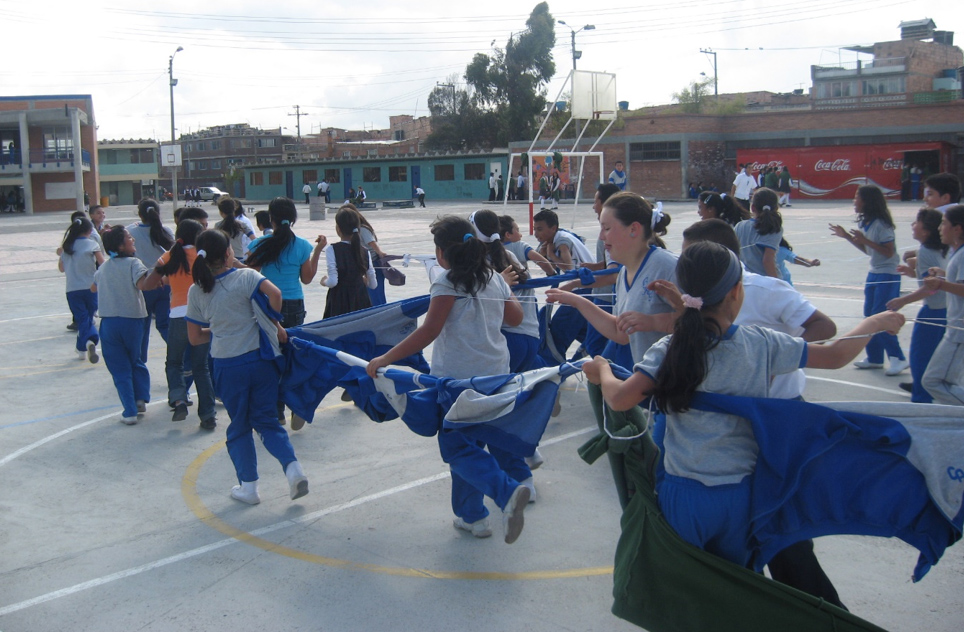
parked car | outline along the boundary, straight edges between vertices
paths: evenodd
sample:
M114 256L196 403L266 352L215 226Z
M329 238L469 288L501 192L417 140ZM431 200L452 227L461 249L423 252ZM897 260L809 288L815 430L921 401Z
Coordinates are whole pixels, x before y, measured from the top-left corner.
M222 196L227 196L228 194L215 187L199 187L201 199L206 201L209 200L215 202Z

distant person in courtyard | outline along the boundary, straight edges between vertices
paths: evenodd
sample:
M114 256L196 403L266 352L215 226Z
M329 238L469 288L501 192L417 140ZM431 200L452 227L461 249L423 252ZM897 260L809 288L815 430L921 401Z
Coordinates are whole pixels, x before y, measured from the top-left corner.
M608 179L609 183L616 185L622 191L626 191L627 178L624 169L622 161L616 161L614 170L609 175Z
M780 195L779 203L783 206L790 207L791 177L788 167L785 164L777 177L777 187L776 189Z
M750 198L753 192L757 187L757 183L753 176L749 173L749 164L740 165L741 171L736 177L731 187L730 195L736 199L744 208L750 208Z
M425 208L425 191L419 185L415 189L415 193L418 199L421 208Z
M309 183L305 182L303 189L303 193L305 197L305 203L310 205L310 195L312 191L312 187Z
M495 176L494 172L490 172L490 175L488 183L489 187L489 201L495 201L497 198L497 180Z

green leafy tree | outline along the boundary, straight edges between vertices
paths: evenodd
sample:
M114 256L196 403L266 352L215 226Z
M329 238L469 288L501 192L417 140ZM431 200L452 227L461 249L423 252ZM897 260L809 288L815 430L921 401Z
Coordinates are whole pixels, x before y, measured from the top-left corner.
M552 50L555 44L554 21L545 1L534 8L526 23L526 31L511 36L504 49L495 48L491 54L477 53L464 72L466 89L437 86L429 96L429 106L433 119L433 132L427 142L428 146L449 147L455 136L460 136L464 146L505 146L511 140L531 137L535 132L538 116L546 106L545 86L555 73ZM446 122L454 126L458 134L447 128Z
M713 83L713 78L708 78L701 81L694 81L677 93L673 93L673 99L682 106L682 110L687 113L701 113L704 107L707 103L707 98L710 93L710 87Z

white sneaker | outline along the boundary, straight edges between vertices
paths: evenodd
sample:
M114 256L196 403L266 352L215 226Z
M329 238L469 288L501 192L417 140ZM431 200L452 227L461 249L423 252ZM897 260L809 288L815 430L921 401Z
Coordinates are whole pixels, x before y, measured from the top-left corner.
M83 360L87 359L87 354L85 350L76 350L75 348L75 351L79 360Z
M453 522L453 526L457 529L469 532L476 538L486 538L492 536L492 531L487 518L482 519L473 523L467 523L460 517L456 517Z
M96 344L93 340L88 340L86 346L86 357L90 363L95 364L99 361L99 357L96 348Z
M230 494L232 498L251 505L255 505L260 503L260 498L257 487L257 481L251 482L244 482L240 485L233 486Z
M530 470L536 470L544 464L545 460L538 448L536 448L532 456L528 457L524 457L526 463Z
M138 416L133 416L131 417L122 417L120 422L126 425L134 425L138 423Z
M530 497L528 501L529 504L535 503L537 498L537 494L536 489L534 485L534 481L533 477L530 477L525 480L520 482L520 484L528 488L530 492Z
M511 544L515 542L521 534L524 526L524 517L523 512L529 500L530 494L529 488L520 484L514 491L504 509L503 514L504 540L506 544Z
M894 376L898 375L908 368L909 368L909 360L905 359L902 360L891 356L890 361L890 366L885 371L885 375L890 376Z
M146 402L143 400L137 400L136 403L137 410L139 414L143 414L146 413Z
M877 363L871 362L867 360L863 360L854 362L853 365L858 369L880 369L884 368L883 363Z
M297 460L288 464L285 473L289 483L290 495L291 500L295 500L308 494L308 480L304 473L300 464Z

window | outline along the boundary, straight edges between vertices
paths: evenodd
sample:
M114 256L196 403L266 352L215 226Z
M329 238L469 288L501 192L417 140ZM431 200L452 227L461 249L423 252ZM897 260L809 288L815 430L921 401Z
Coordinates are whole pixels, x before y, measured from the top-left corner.
M389 182L407 182L407 167L403 166L397 166L391 167L390 165L389 170Z
M130 164L153 164L155 161L153 149L147 148L141 149L130 149Z
M268 171L268 185L282 185L282 171Z
M211 169L216 170L221 169L221 164L222 166L221 160L212 160L210 165Z
M197 163L197 167L199 171L207 170L208 168L208 161L206 160L199 160Z
M378 157L378 150L376 149L368 149L367 152L367 156L371 158Z
M899 94L905 92L905 77L891 77L889 78L876 78L863 81L863 95L890 94Z
M258 141L258 147L277 147L277 138L259 138Z
M118 152L114 150L102 150L98 152L98 160L100 164L105 165L112 165L117 164Z
M211 150L220 150L222 147L222 141L218 140L214 140L212 141L211 142Z
M302 182L308 183L309 182L313 182L318 181L317 170L304 170L302 176Z
M340 173L338 169L325 169L325 178L328 182L330 184L340 183Z
M464 165L464 180L486 180L485 163L468 163Z
M645 161L678 160L681 158L681 143L678 141L668 141L664 142L630 143L630 161Z
M343 158L351 158L352 156L352 154L350 150L344 150L343 153Z
M196 161L191 160L187 162L189 172L196 171L197 167L196 165Z
M69 126L48 126L43 128L43 134L44 142L43 146L46 159L63 160L68 159L73 150L71 132Z
M446 165L435 165L434 170L434 177L435 181L454 181L455 178L454 173L454 164L448 164Z
M367 183L377 182L381 182L381 171L380 167L363 167L363 181Z
M206 147L204 142L197 142L196 145L196 150L200 152L206 150Z
M252 171L250 174L250 186L260 186L264 184L263 172Z
M400 141L405 140L405 134L404 130L395 130L393 133L393 139L396 141Z

